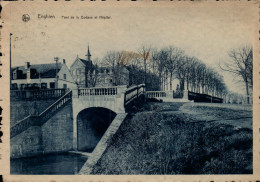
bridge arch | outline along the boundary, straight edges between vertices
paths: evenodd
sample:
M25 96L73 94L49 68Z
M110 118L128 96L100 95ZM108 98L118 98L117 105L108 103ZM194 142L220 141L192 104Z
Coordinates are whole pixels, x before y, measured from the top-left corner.
M134 100L138 99L142 95L144 95L145 89L145 85L141 84L127 88L126 85L111 87L103 88L83 88L73 89L72 92L73 115L73 150L78 150L78 147L83 149L87 147L85 147L78 145L78 136L80 136L78 133L78 115L84 110L90 108L105 108L117 114L121 114L126 112L125 110L126 106L129 106Z
M76 135L77 133L76 140L76 147L78 151L81 151L92 152L92 151L100 140L107 129L116 116L116 112L115 112L110 109L102 107L89 107L82 110L77 114L76 119L76 129L77 127Z

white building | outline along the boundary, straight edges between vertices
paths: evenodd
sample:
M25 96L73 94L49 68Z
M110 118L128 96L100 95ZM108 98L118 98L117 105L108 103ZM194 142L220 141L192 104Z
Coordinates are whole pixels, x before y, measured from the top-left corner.
M65 60L63 60L63 63L59 63L41 64L37 64L31 65L30 62L26 62L24 66L22 66L12 67L11 74L11 89L13 90L36 89L40 89L38 88L44 89L65 88L77 88L75 81L74 81L66 64Z

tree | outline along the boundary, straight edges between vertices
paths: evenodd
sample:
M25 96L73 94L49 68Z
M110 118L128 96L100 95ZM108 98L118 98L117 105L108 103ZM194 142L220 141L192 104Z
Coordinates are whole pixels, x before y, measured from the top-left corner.
M169 73L170 77L170 90L173 90L172 85L173 79L173 75L175 71L175 70L177 67L177 62L183 59L184 55L184 51L176 47L171 46L167 48L166 47L165 51L168 55L165 65L168 73Z
M164 76L166 75L164 75L166 68L166 66L165 66L168 55L166 51L165 50L162 50L158 51L154 51L152 55L152 57L154 69L158 76L160 80L159 81L160 89L163 90L164 86L163 88L164 80Z
M111 69L111 75L113 80L113 84L116 86L122 84L122 80L126 78L127 76L123 69L125 68L125 66L129 60L129 55L122 52L111 51L107 53L103 59L103 65Z
M253 54L252 47L250 46L244 46L237 49L233 49L229 51L228 55L231 57L232 61L233 62L227 63L225 63L224 66L221 66L220 64L220 68L225 71L229 72L233 74L242 80L245 84L246 89L247 101L248 105L250 102L250 98L249 100L250 94L249 88L250 89L251 89L253 85Z
M87 78L87 85L90 87L95 87L96 85L96 84L98 77L98 66L97 64L93 64L89 70L88 69Z
M143 83L146 84L147 70L147 62L150 56L151 47L147 47L143 46L142 47L139 52L140 56L141 55L143 62L144 73L143 78Z

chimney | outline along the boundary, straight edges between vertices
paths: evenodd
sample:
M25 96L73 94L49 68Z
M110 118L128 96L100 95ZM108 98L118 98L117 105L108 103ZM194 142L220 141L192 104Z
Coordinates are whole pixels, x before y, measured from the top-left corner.
M29 69L30 65L30 62L25 62L25 69Z
M63 60L63 64L66 64L66 60L64 58Z

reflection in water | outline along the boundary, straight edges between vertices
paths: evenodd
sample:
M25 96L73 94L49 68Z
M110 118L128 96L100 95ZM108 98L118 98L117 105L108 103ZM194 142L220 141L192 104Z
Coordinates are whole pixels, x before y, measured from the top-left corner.
M86 156L77 155L73 154L69 154L65 153L67 154L56 154L41 156L27 158L15 159L11 159L11 174L75 174L79 172L81 168L87 160Z

